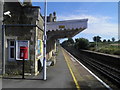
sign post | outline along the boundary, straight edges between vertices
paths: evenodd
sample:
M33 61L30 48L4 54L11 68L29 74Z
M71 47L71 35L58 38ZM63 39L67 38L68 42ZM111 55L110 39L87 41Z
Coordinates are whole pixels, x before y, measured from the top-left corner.
M22 79L26 79L24 78L25 66L25 60L29 60L29 41L26 40L22 41L24 40L20 41L21 40L17 41L16 42L16 53L17 57L16 55L16 60L22 60Z
M5 74L5 26L3 22L2 29L2 74Z
M21 47L20 48L20 58L23 59L23 70L22 79L24 79L24 69L25 59L29 58L28 57L28 47L23 46Z
M23 57L23 72L22 79L26 79L24 77L24 65L25 61Z
M21 71L23 71L22 75L22 79L26 79L24 77L24 62L25 64L24 55L24 51L23 53L23 70Z
M25 47L20 47L20 58L23 59L23 64L22 68L23 66L22 71L22 79L26 79L24 77L24 69L25 57L26 51Z

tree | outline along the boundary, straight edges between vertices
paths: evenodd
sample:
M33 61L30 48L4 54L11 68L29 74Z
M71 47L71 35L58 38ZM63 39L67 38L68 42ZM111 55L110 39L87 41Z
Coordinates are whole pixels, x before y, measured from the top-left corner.
M103 42L106 42L106 39L104 39Z
M72 38L68 38L67 42L70 44L74 44L74 40Z
M66 39L65 41L63 41L61 45L63 46L63 47L68 45L68 43Z
M63 41L61 45L67 47L65 46L70 46L74 45L74 40L72 38L68 38L68 40Z
M94 36L93 39L94 42L98 41L96 42L101 42L101 37L99 36Z
M76 41L75 44L75 48L80 49L87 49L89 45L89 41L87 39L83 38L80 38L75 40Z
M115 38L113 36L112 41L113 42L115 42Z
M109 38L108 41L109 42L111 42Z
M120 43L120 39L119 38L118 43Z
M77 39L75 39L76 44L79 40L78 37Z

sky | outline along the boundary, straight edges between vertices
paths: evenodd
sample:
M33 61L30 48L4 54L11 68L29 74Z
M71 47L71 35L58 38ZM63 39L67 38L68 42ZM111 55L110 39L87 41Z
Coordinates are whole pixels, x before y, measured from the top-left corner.
M89 41L93 41L93 37L98 35L102 37L101 40L105 39L107 40L112 38L113 36L117 41L118 39L118 2L48 2L47 5L47 14L53 13L55 11L57 14L57 21L65 20L80 19L88 18L88 28L81 32L75 36L74 35L73 39L78 38L85 38L89 40ZM36 6L40 6L41 8L41 12L43 16L44 10L44 3L42 2L34 2L33 5ZM63 41L62 39L61 41Z

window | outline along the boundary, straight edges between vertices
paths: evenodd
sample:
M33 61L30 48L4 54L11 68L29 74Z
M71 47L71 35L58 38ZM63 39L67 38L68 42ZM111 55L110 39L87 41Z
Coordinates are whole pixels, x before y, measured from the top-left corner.
M14 40L10 40L9 43L9 59L10 61L15 59L15 41Z
M14 46L15 41L14 43L14 41L10 41L10 46Z

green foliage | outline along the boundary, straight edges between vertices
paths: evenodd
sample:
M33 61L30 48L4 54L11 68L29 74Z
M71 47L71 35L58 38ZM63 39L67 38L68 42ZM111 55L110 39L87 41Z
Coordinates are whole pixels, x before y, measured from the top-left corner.
M95 45L90 45L92 44L96 44L94 43L90 43L89 48L89 50L96 51L103 53L109 54L120 55L120 46L118 42L109 42L105 41L107 42L98 42L98 44L97 48L98 46L97 51L95 47L91 47Z
M111 42L109 38L108 41L109 42Z
M61 45L64 47L73 46L77 49L88 49L89 45L89 41L87 39L83 38L81 38L75 39L75 43L74 40L71 38L67 39L69 40L64 41ZM93 44L93 46L94 46L94 45Z
M120 39L119 38L118 43L120 43Z
M63 44L60 44L64 47L68 46L68 44L67 40L61 43Z
M112 41L113 42L115 42L115 38L113 36Z
M68 38L67 42L70 44L74 44L74 40L72 38Z
M101 37L99 36L94 36L93 39L94 42L98 41L96 42L101 42Z
M89 43L89 41L87 39L83 38L78 38L80 39L75 39L76 43L75 41L75 48L78 49L88 49Z
M97 45L94 43L90 43L89 46L89 48L93 48Z
M106 39L104 39L103 41L105 44L106 40Z
M108 40L104 39L102 43L101 41L101 37L99 36L95 36L93 39L95 42L90 42L89 44L89 41L87 39L83 38L79 38L75 39L75 43L74 40L71 38L70 38L62 43L62 46L66 48L67 47L71 48L71 47L75 46L74 47L79 50L82 49L88 49L93 51L97 51L103 53L112 54L116 55L120 55L120 46L118 44L120 40L115 42L115 40L116 39L112 38L112 43L109 38ZM96 48L96 40L97 42L97 50Z
M101 45L98 50L99 52L109 54L120 55L120 49L119 51L120 48L118 46L114 46L109 44L105 45L101 46L103 45Z
M115 50L113 54L118 55L120 55L120 50Z
M64 43L63 41L61 45L65 47L69 46L73 46L74 44L74 40L72 38L68 38L69 39L64 41Z

